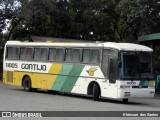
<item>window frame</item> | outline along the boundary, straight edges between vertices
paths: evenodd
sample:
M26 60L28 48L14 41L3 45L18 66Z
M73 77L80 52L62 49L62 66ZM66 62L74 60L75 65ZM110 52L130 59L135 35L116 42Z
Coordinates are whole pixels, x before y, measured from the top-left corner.
M48 47L48 61L51 62L64 62L64 56L65 48L61 47ZM62 49L63 52L62 57L62 61L56 60L56 57L57 49ZM49 60L50 52L49 54L50 50L51 49L55 49L56 51L54 60Z
M104 48L102 49L102 56L101 56L101 68L103 73L108 80L110 78L109 72L110 73L110 59L114 58L114 59L117 58L118 59L119 58L119 50L113 48ZM103 67L102 64L103 64L103 60L104 60L104 50L109 50L113 52L114 51L116 54L111 54L110 53L106 55L105 56L107 56L107 58L108 60L107 63L108 65L107 65L107 72L106 73L103 71L103 68L102 68ZM119 71L117 67L116 79L119 79L119 75L118 74L119 74ZM110 82L110 80L109 81L111 84L112 82ZM117 54L117 55L116 55ZM117 66L118 67L118 66Z
M25 60L26 56L26 51L27 47L20 47L20 48L19 60ZM21 50L22 48L26 48L25 49L24 59L21 59Z
M56 57L56 53L55 51L54 59L52 60L50 60L50 49L55 49L56 52L56 48L51 47L53 48L49 47L48 50L48 61L50 62L54 62Z
M66 47L68 48L65 48L64 58L64 62L67 63L82 63L82 48L76 47L78 48L72 47L74 48L70 47ZM71 49L71 54L73 55L73 51L75 50L79 50L79 61L73 61L73 57L72 55L71 57L71 61L66 61L66 51L67 49Z
M26 46L26 47L25 60L28 61L33 61L34 51L34 47L30 46ZM31 57L31 59L26 59L26 55L28 47L29 48L33 49L32 50Z
M47 47L39 47L35 46L37 47L33 47L33 58L32 56L33 61L40 61L45 62L49 61L49 55L48 57L49 53L49 48ZM47 51L46 60L41 60L42 49L46 49ZM40 58L37 60L35 60L35 49L40 49Z
M84 64L92 64L97 65L101 63L101 48L86 48L88 47L82 49L82 57L81 62ZM98 50L98 62L95 63L91 62L91 54L92 50ZM84 50L86 50L86 49L90 50L90 56L89 54L90 58L90 62L84 62L83 59L84 56L83 55Z
M6 52L5 59L8 60L19 60L19 59L20 55L19 57L20 53L20 47L16 46L6 46ZM17 54L18 57L17 58L13 58L13 48L17 48L18 50L18 56ZM10 58L8 58L8 48L12 48L12 57Z

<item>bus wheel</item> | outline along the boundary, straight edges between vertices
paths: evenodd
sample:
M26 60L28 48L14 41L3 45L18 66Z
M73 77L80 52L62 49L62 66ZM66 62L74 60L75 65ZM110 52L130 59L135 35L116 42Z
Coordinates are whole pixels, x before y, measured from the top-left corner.
M31 81L29 77L27 76L26 76L23 81L23 86L24 90L29 92L32 91L31 85Z
M94 101L98 101L99 100L100 92L99 86L96 84L94 84L93 87L93 99Z
M123 98L122 101L123 99L123 103L127 103L128 102L128 98Z

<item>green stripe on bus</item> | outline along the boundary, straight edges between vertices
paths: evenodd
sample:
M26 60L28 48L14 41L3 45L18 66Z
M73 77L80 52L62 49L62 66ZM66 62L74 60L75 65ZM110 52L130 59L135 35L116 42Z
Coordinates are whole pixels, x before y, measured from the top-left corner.
M74 65L74 66L70 72L69 75L65 81L61 90L63 92L71 92L71 91L73 88L81 73L84 67L84 65Z
M66 64L68 65L63 65L61 69L59 74L60 74L62 75L58 75L52 87L52 91L53 90L61 91L61 89L67 77L67 76L70 72L73 66L72 64ZM65 77L65 75L66 75L66 76Z

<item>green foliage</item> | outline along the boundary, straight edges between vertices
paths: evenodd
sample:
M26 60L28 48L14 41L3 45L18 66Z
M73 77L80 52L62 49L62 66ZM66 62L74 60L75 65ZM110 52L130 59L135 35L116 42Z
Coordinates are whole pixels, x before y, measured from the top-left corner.
M11 22L7 39L17 39L22 40L31 39L31 35L62 38L80 39L85 40L87 39L92 40L114 41L119 42L137 42L138 35L146 34L160 31L159 24L160 26L160 15L159 17L160 9L160 0L108 0L69 0L69 2L66 0L59 0L59 2L56 0L11 0L3 1L5 0L0 0L0 5L5 6L0 12L3 19L0 19L0 30L6 26L5 20L10 18ZM15 5L15 2L19 2L19 6Z

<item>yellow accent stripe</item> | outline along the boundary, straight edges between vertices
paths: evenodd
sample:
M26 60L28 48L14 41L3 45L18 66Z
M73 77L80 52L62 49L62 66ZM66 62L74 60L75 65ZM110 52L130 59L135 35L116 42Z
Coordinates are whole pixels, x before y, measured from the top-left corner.
M52 87L57 77L61 70L63 65L61 64L52 64L50 68L48 73L39 73L29 72L17 71L13 71L13 82L8 82L7 77L7 71L5 70L3 71L3 75L4 79L3 82L7 84L15 85L20 86L22 85L22 79L24 75L28 75L31 78L32 82L31 80L32 84L32 87L35 88L49 89L49 91Z
M59 74L59 73L62 68L62 64L52 64L52 67L51 65L50 69L48 73L55 74ZM55 81L57 77L57 75L47 75L47 79L48 81L47 85L47 89L51 89L53 84L54 84Z
M52 67L51 65L50 69L48 73L56 74L60 74L59 73L62 67L62 64L52 64Z

